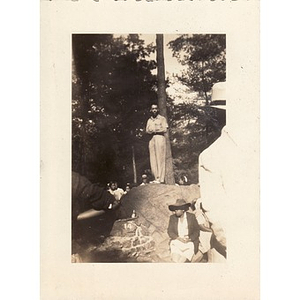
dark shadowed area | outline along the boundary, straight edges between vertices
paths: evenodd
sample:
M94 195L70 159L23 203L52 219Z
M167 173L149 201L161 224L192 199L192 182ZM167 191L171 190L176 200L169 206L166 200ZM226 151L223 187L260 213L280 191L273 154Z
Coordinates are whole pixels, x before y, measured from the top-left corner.
M167 234L167 229L170 213L168 205L173 204L177 199L182 198L189 202L201 195L197 185L183 186L179 186L159 184L149 184L136 187L129 191L122 199L122 204L118 211L107 213L99 217L77 223L77 237L73 241L73 253L79 253L84 262L170 262L169 247L169 238ZM136 218L130 218L134 209L136 213ZM128 228L124 232L124 226Z

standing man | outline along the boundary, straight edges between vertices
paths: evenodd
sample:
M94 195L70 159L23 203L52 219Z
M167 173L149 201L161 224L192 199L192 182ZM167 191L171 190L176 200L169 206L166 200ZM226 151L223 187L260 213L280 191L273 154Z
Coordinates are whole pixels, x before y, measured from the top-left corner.
M167 122L165 118L159 114L158 105L156 104L152 104L150 109L151 117L148 119L146 127L146 132L152 136L152 137L149 143L150 163L152 173L154 177L154 183L162 183L165 181L166 147L166 140L164 135L167 131L168 126Z

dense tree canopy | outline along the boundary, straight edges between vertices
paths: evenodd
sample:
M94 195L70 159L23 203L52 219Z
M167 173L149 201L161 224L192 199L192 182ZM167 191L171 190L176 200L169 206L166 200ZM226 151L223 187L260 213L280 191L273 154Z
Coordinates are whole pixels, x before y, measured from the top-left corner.
M138 182L143 172L149 168L148 138L145 132L145 125L149 115L149 108L151 103L157 100L157 77L152 73L157 66L155 61L149 57L155 50L154 44L146 45L139 35L133 34L125 36L119 36L108 34L74 34L72 38L73 59L72 64L72 168L92 181L103 185L111 180L117 180L122 187L127 182L133 182L133 158L136 166ZM220 135L220 131L225 122L225 114L208 107L201 106L200 101L176 103L169 95L167 102L167 115L169 120L172 151L175 175L187 174L190 183L198 183L198 155ZM171 47L181 63L187 65L186 71L180 79L191 89L199 93L199 98L204 97L209 100L209 90L214 82L225 80L225 35L183 35L170 43Z
M151 45L145 46L143 40L139 39L139 35L130 35L126 37L116 37L112 35L74 34L73 39L73 91L72 95L73 113L73 169L95 180L103 181L122 177L126 180L128 166L131 166L132 146L144 149L137 152L137 160L141 159L138 154L146 151L146 143L143 139L143 130L150 104L156 97L155 89L156 83L156 78L151 72L156 66L155 61L146 59L154 49Z
M170 110L171 118L171 137L175 175L177 179L182 175L186 175L188 177L189 183L198 183L198 160L199 154L216 140L220 136L222 127L225 125L225 111L209 107L201 106L195 102L184 102L176 105L172 105L172 109Z
M207 105L208 103L209 97L208 93L211 89L214 83L226 80L226 61L225 57L226 53L226 36L223 34L185 34L170 42L169 44L173 52L173 54L182 64L187 66L186 70L180 78L183 82L192 88L205 98Z
M186 67L182 74L176 77L183 84L192 92L196 92L199 96L193 101L184 101L184 95L179 104L175 104L170 105L172 117L172 145L175 168L175 172L179 177L182 173L189 176L194 183L198 174L198 155L211 144L220 136L222 127L226 124L226 116L225 111L210 107L209 102L211 95L211 89L214 83L220 82L226 80L226 36L222 34L184 34L169 43L169 46L172 50L174 55L182 65ZM205 107L202 103L201 99L205 100Z

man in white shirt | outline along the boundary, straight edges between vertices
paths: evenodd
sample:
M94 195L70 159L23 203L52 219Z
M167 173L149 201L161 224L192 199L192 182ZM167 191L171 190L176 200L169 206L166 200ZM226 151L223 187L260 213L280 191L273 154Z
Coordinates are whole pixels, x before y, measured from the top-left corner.
M165 117L161 116L159 113L158 107L156 104L152 104L150 109L151 117L148 119L146 127L146 132L152 136L152 137L149 143L150 162L151 170L153 174L154 178L154 183L163 183L165 180L165 171L166 149L166 140L164 135L167 131L168 125Z
M122 188L118 188L118 186L117 182L111 182L110 185L110 187L108 191L114 196L117 201L120 201L122 197L125 193L123 189Z

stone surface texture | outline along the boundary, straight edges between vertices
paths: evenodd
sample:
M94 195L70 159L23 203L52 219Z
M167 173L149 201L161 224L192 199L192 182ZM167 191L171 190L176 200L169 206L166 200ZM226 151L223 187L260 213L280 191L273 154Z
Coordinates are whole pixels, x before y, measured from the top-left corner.
M168 208L168 205L175 203L177 199L182 198L189 202L196 198L199 198L200 194L198 185L183 186L179 186L160 184L150 184L136 187L129 191L121 200L122 203L117 214L117 218L111 231L110 236L105 239L104 243L93 249L94 257L102 258L115 251L117 257L112 257L111 260L133 262L170 262L169 243L169 238L167 232L168 223L171 212ZM136 218L130 218L134 209L136 213Z

